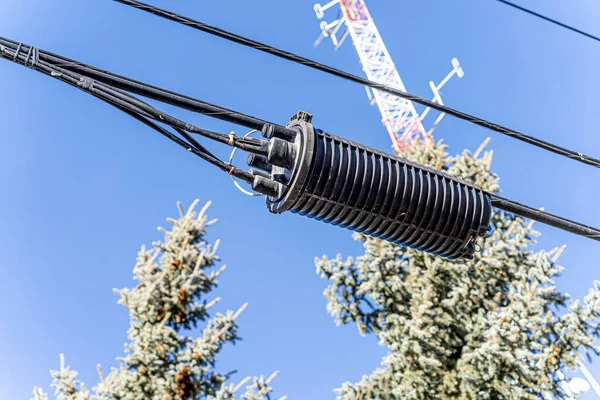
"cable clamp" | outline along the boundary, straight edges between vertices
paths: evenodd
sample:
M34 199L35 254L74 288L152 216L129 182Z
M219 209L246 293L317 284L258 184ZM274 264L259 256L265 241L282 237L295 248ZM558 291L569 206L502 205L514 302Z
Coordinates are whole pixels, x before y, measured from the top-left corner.
M31 65L33 66L37 66L39 61L39 49L35 47L31 47L32 51ZM26 61L27 63L27 60Z
M234 146L235 142L234 140L235 138L235 132L233 131L231 131L228 136L229 136L229 139L227 143L230 146Z
M36 47L30 46L25 58L23 65L27 66L31 58L31 66L37 66L39 59L39 51Z
M88 77L82 76L77 84L80 87L85 90L93 90L94 86L94 80Z
M25 57L23 64L25 67L29 63L33 66L37 66L39 59L39 49L32 46L28 46L29 48ZM22 43L19 43L13 57L13 62L19 62L19 56L22 50L24 51L27 46ZM5 53L6 47L0 44L0 51Z
M23 43L19 43L16 50L15 54L13 58L13 61L16 62L18 58L20 52L23 45Z

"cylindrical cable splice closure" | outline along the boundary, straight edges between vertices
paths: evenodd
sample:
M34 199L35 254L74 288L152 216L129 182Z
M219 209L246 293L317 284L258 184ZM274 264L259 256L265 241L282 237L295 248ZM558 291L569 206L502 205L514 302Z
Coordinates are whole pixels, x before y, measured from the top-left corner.
M492 208L489 194L475 186L444 173L368 147L335 135L314 129L310 123L310 118L292 120L287 127L298 131L294 143L290 143L295 160L289 160L283 168L289 178L286 186L282 185L277 197L267 197L268 208L275 213L289 211L378 238L452 259L471 258L475 250L475 240L489 230Z

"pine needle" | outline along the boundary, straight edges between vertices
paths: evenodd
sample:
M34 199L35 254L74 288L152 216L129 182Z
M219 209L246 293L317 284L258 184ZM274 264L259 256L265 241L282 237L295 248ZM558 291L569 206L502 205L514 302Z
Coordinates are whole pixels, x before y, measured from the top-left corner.
M485 139L485 140L476 151L473 155L473 159L477 159L488 144L490 143L491 139L490 137L489 137Z

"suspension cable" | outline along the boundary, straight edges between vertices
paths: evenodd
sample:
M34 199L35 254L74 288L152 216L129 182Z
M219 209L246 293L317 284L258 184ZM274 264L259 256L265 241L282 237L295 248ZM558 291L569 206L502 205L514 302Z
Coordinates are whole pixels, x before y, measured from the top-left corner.
M273 123L190 97L162 88L138 81L80 62L39 49L38 59L49 62L57 67L76 72L123 90L184 109L253 129L261 130L265 123ZM0 36L0 44L16 51L20 43Z
M580 223L543 211L519 203L515 201L503 198L492 193L491 198L492 206L521 216L525 218L529 218L534 220L560 229L566 231L598 241L600 241L600 230L591 226Z
M495 0L504 4L534 16L542 19L569 30L592 39L600 42L600 38L591 34L585 32L581 30L568 25L540 14L524 7L518 5L509 1L503 0Z
M252 183L254 178L252 174L219 159L186 133L185 130L200 134L214 140L222 142L242 149L264 153L256 144L261 141L253 140L250 145L242 138L233 138L229 135L222 134L205 130L179 120L165 113L161 112L144 102L128 94L101 82L97 82L90 78L48 63L38 59L30 59L32 53L37 53L37 49L31 46L19 44L13 52L9 47L0 44L0 57L7 59L16 63L20 63L31 68L84 91L122 111L148 126L192 153L233 176L243 180L248 183ZM170 126L188 140L187 142L150 120L151 119L158 120Z
M188 26L193 28L254 49L297 63L319 70L328 74L373 88L426 106L483 127L543 149L588 165L600 168L600 159L595 158L554 144L463 112L420 97L349 73L298 55L225 30L181 15L134 0L113 0L118 2Z

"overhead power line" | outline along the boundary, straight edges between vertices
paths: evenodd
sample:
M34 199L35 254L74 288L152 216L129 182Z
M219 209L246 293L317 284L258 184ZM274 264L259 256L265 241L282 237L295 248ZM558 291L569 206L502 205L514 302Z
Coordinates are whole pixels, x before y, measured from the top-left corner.
M86 64L46 51L39 51L39 59L53 63L60 67L107 83L117 88L190 111L250 128L260 130L268 121L263 120L197 99L132 79ZM16 47L19 43L5 38L0 37L0 45Z
M415 102L497 132L519 140L529 144L560 155L595 167L600 168L600 159L585 155L581 152L577 152L491 122L403 91L369 80L298 55L254 40L196 20L134 0L114 0L120 3L131 6L164 18L225 39L275 56L313 68L332 75Z
M136 98L128 93L106 83L64 68L66 64L59 58L57 63L48 62L49 54L38 49L0 37L0 57L29 67L37 71L80 89L130 115L192 153L228 173L249 183L253 181L253 175L217 158L187 133L189 132L203 136L210 139L245 149L249 148L266 155L266 149L261 151L260 146L265 146L265 142L247 138L233 138L229 135L209 131L202 129L173 117ZM166 124L180 134L184 140L153 122L151 120ZM104 72L109 76L109 72Z
M566 24L550 18L538 13L524 7L518 5L509 1L503 0L497 0L499 2L519 10L552 23L569 30L587 37L600 42L600 38L573 27Z
M311 114L298 112L286 127L265 122L261 129L266 140L223 134L202 129L166 113L132 95L133 90L175 104L185 99L184 106L217 118L252 126L263 120L124 77L26 45L0 37L0 57L25 66L84 91L128 114L197 156L251 185L253 190L266 196L269 210L275 213L289 211L403 245L449 258L473 257L476 239L488 233L493 206L600 242L600 230L490 194L475 185L439 171L314 128L311 123ZM246 171L215 156L189 134L198 135L251 153L247 164L257 168ZM174 129L178 136L161 125ZM92 76L75 70L87 70Z

